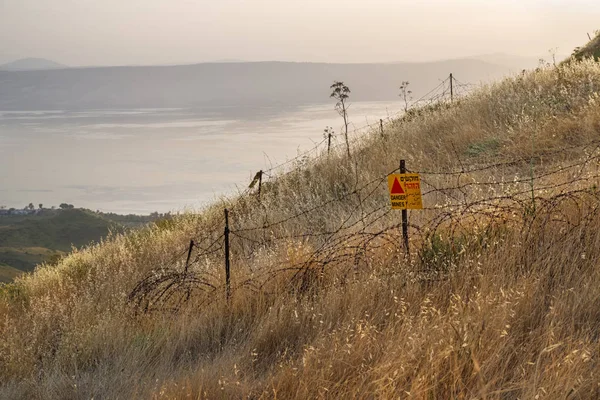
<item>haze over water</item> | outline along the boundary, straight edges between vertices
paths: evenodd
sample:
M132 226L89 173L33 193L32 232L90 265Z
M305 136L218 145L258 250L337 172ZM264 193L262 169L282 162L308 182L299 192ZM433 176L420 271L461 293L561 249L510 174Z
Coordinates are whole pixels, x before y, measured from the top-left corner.
M0 169L3 173L0 195L0 205L22 208L31 202L47 207L65 202L89 209L121 213L142 213L176 211L189 207L199 207L222 195L245 189L254 173L287 160L321 142L325 126L332 126L341 141L341 119L331 103L285 109L258 107L217 108L209 110L175 109L145 109L102 111L0 111ZM350 119L357 128L403 109L401 102L355 102L350 109Z

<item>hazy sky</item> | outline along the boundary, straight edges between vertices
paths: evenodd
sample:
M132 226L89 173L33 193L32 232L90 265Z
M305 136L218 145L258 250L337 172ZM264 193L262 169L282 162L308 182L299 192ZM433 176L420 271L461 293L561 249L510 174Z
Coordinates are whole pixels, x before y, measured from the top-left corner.
M260 0L0 0L0 62L27 57L44 57L70 65L127 65L187 63L227 59L346 62L412 61L438 59L502 52L511 54L541 56L556 48L559 54L569 54L574 47L583 44L596 29L600 29L600 0Z

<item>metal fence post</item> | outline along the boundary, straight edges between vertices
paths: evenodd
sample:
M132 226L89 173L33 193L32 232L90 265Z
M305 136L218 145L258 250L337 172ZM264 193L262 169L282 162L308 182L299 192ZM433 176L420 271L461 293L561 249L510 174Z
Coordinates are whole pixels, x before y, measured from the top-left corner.
M402 212L402 231L404 243L405 251L406 249L406 254L409 255L409 247L408 224L408 214L407 209L403 209ZM400 171L401 175L406 173L406 169L405 160L400 160Z

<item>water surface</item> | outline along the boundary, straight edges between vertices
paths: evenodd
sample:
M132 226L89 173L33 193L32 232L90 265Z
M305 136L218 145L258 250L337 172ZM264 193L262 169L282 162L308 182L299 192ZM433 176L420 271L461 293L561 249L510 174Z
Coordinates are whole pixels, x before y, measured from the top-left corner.
M245 188L254 173L292 158L322 141L324 126L331 126L339 134L341 119L331 103L286 109L242 107L195 110L189 109L161 109L64 111L0 111L0 205L21 208L30 203L56 206L64 202L95 210L122 213L142 213L175 211L199 207L221 195L226 195ZM367 102L351 104L350 118L355 127L373 123L403 108L401 103Z

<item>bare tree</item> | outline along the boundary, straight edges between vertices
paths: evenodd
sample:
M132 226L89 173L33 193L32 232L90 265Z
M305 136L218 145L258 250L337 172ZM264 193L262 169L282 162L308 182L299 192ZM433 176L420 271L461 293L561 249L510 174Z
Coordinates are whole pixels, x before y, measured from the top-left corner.
M399 96L403 99L404 103L404 109L405 113L408 112L409 104L410 101L412 101L412 91L408 89L409 83L410 85L409 81L403 81L400 87L400 92Z
M347 103L351 90L341 81L335 81L329 88L333 90L330 96L331 98L335 98L337 102L335 107L338 113L343 117L344 123L344 133L345 139L347 146L347 154L350 159L350 150L348 134L348 116L347 111L349 107Z

